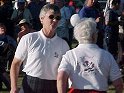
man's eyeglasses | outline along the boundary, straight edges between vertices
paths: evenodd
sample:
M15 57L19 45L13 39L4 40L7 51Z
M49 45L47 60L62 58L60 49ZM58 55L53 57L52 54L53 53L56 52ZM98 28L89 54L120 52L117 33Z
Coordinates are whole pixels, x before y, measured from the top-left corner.
M59 21L61 18L61 16L57 16L51 15L50 14L49 19L53 19L51 20L55 19Z

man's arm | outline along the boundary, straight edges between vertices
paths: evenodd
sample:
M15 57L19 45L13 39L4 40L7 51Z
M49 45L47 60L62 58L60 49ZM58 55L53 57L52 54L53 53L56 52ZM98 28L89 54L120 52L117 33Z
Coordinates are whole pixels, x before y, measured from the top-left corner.
M57 87L58 93L67 93L68 85L68 74L64 71L60 71L59 73L58 71L57 82Z
M114 93L123 93L123 82L122 78L120 78L112 82L115 88L115 90L116 92Z
M18 59L14 57L11 67L10 72L11 85L11 89L10 93L18 93L17 83L19 72L20 67L21 63L22 62Z

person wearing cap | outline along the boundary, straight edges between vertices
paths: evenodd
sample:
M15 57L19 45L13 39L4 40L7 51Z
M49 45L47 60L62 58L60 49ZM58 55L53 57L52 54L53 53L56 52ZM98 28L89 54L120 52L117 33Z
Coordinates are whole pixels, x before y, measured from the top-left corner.
M18 25L20 29L20 30L17 37L17 41L19 44L19 42L22 37L23 36L31 32L32 32L36 31L32 28L31 24L26 21L26 19L22 19L19 23Z
M25 72L25 76L24 76L20 93L57 93L56 81L57 77L57 69L59 65L63 54L65 54L68 49L69 51L69 47L66 41L57 36L55 30L59 21L61 18L60 9L54 4L47 4L45 5L44 5L40 12L39 18L43 26L43 27L40 31L32 32L34 33L29 33L23 36L20 41L16 50L15 54L11 67L10 71L11 85L11 89L10 93L18 93L18 88L17 83L19 72L20 67L23 62L23 70L21 71Z
M29 9L27 9L25 0L17 0L17 6L18 8L17 9L15 8L11 16L11 21L13 22L14 28L14 39L18 38L16 37L18 32L19 32L19 29L17 25L22 19L26 19L28 23L31 23L32 25L32 17L31 13Z
M72 83L70 91L68 93L107 93L108 87L108 80L111 80L113 85L115 88L115 93L123 93L123 86L122 75L118 66L115 60L111 54L107 51L98 47L96 43L97 37L97 32L96 23L94 19L90 18L85 18L75 23L79 23L74 27L74 36L75 38L78 42L79 43L77 47L71 50L67 51L65 55L63 55L63 57L58 69L57 84L58 93L67 93L67 87L68 83L67 84L68 78L70 79Z

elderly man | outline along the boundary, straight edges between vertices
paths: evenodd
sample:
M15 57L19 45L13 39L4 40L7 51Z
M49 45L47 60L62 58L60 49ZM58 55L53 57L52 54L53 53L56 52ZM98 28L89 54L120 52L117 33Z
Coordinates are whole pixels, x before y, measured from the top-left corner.
M23 63L23 72L27 73L26 74L24 78L22 83L22 87L20 91L20 93L57 93L56 81L57 77L57 69L59 65L63 54L65 54L68 49L69 51L69 47L67 43L62 39L57 36L55 30L59 21L61 18L60 10L56 5L52 4L48 4L42 7L39 17L42 24L43 24L43 28L39 31L27 34L21 38L21 39L18 45L17 49L15 53L15 56L12 63L10 71L11 83L11 89L10 93L17 93L17 77L18 79L20 65Z
M68 93L107 93L108 85L108 80L110 79L112 82L114 86L116 91L115 93L122 93L123 89L123 87L122 76L118 66L113 57L110 53L102 49L101 49L95 44L97 39L97 35L96 22L91 18L84 18L84 19L77 23L74 29L74 35L77 40L79 43L79 45L75 48L67 52L66 53L63 57L60 65L58 71L57 81L57 85L58 93L66 93L68 77L71 81L72 82L71 89Z

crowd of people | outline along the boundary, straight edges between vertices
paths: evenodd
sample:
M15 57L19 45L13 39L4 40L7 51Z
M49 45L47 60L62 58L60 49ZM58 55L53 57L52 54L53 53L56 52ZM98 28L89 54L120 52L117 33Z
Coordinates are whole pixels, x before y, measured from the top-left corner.
M3 82L10 93L67 93L68 90L71 93L107 93L108 87L109 86L108 81L112 82L115 89L116 93L123 93L123 74L121 70L124 69L124 4L123 0L111 0L110 7L108 5L104 12L100 7L100 3L96 0L86 0L82 6L83 7L76 6L73 0L52 0L48 1L42 0L17 0L13 4L11 0L0 0L0 92L2 89ZM24 77L22 81L22 85L20 91L18 88L17 83L20 72L21 69L24 73ZM77 42L77 46L72 48L73 40ZM9 68L10 74L6 73ZM108 0L107 5L108 3L110 0Z

